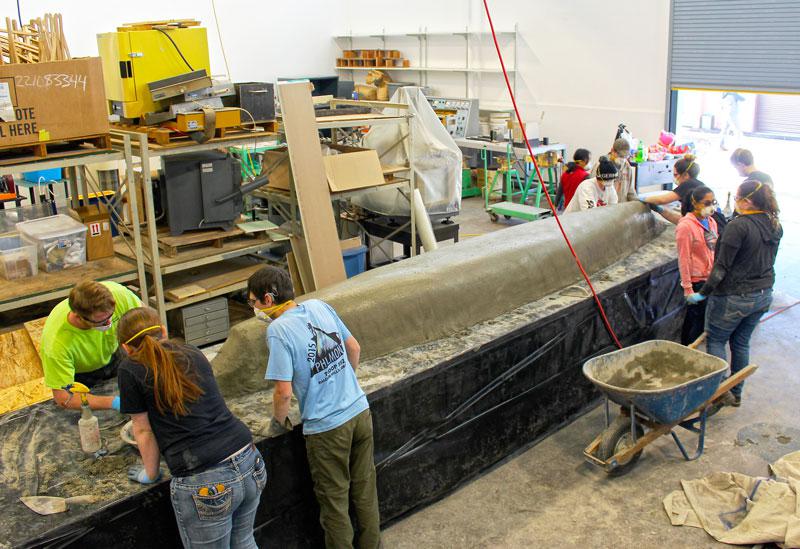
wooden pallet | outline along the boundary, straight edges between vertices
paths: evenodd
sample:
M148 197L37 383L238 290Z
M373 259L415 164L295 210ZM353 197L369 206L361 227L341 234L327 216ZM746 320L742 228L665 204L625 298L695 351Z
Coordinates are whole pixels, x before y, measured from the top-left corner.
M172 129L155 126L140 126L116 123L112 123L111 128L120 130L147 134L149 143L166 148L175 148L195 143L189 135ZM258 122L256 125L264 130L255 132L250 130L252 123L245 123L243 128L218 128L215 133L215 137L207 142L211 143L227 140L239 139L243 137L251 137L256 138L272 136L277 132L278 125L276 121Z
M0 146L0 166L20 163L48 158L57 158L109 151L111 150L111 134L97 134L60 140L45 141L24 145L18 145Z
M159 248L164 256L171 257L177 257L181 252L191 248L201 246L205 247L222 248L225 242L235 238L247 235L252 238L257 239L265 238L265 232L248 233L238 228L234 228L229 230L201 230L185 233L179 236L171 236L166 229L159 231L158 242ZM146 238L146 232L142 235Z

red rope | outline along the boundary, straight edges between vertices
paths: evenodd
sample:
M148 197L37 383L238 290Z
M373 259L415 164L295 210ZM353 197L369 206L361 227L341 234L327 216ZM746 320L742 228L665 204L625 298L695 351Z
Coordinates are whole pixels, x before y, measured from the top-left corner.
M527 137L526 133L509 79L503 58L500 50L488 5L487 0L482 0L490 27L492 36L508 91L511 99L517 120L520 126L525 144L527 148L539 181L543 188L546 199L558 226L575 261L583 277L589 286L604 324L609 334L619 349L623 348L610 323L595 289L574 248L563 227L547 188L543 181L539 168Z

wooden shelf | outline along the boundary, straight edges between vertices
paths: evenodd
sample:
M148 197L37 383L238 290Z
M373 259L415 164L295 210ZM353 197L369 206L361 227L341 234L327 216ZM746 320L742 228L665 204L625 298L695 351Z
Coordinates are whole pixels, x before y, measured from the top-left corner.
M440 72L463 73L479 73L502 74L502 69L498 68L484 68L432 67L365 67L361 66L357 67L347 67L337 66L336 69L342 71L368 71L375 70L398 71L427 72ZM506 70L510 74L517 72L514 70Z
M175 257L168 257L161 255L160 260L160 269L162 275L174 273L253 253L272 248L283 243L275 240L249 239L226 241L221 248L206 247L190 250L181 253ZM115 242L115 252L131 261L135 261L135 257L132 251L122 242ZM145 265L148 272L153 272L149 261L145 260Z
M6 311L34 304L67 297L73 286L84 279L90 279L104 281L126 282L137 278L136 267L128 262L120 258L112 257L89 262L83 266L49 273L40 271L37 276L9 281L0 284L0 311Z

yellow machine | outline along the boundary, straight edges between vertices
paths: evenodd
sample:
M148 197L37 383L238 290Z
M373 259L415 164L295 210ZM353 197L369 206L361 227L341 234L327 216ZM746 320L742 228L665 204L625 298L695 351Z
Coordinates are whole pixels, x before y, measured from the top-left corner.
M104 33L97 36L99 52L102 59L106 94L110 104L110 112L126 119L140 118L146 114L163 111L168 105L154 99L149 84L203 70L210 77L210 67L206 29L198 26L200 22L182 20L178 21L161 21L130 24L117 28L117 32Z

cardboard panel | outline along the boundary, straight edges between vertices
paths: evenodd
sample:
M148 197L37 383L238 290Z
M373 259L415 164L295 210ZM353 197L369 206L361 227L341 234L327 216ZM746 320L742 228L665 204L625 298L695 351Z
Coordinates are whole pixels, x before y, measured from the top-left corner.
M13 78L12 89L8 90L14 102L14 120L3 119L0 123L0 147L33 144L43 141L54 141L107 133L109 128L101 62L99 58L84 58L63 61L27 64L0 65L0 81L8 85Z
M352 152L341 154L325 156L323 160L325 167L325 171L329 186L331 192L339 192L383 185L385 182L376 150L366 150L359 152Z
M309 82L279 83L278 89L295 190L301 215L303 234L308 256L308 264L315 290L346 280L346 276L325 172L311 96L311 86ZM299 257L293 241L293 251ZM306 289L310 286L304 282Z

